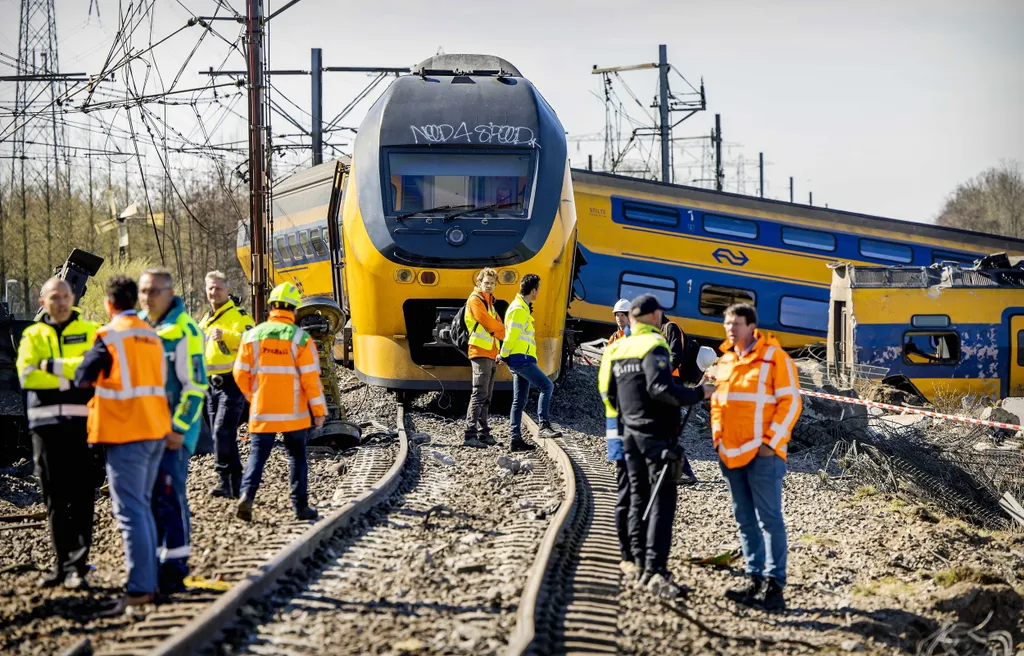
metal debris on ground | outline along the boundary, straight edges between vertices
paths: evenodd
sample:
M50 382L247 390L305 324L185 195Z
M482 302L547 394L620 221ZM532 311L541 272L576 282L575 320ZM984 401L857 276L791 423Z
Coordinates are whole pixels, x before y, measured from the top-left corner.
M916 652L917 656L1011 656L1014 652L1012 635L1006 631L982 631L992 616L990 612L988 618L976 627L960 622L948 622L919 644Z

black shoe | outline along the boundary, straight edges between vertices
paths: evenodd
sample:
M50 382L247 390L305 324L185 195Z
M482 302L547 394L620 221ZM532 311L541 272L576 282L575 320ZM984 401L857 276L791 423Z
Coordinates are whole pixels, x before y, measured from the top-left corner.
M765 611L778 611L785 610L785 602L783 594L783 587L772 578L768 578L766 582L758 593L756 597L758 603Z
M465 437L462 446L465 447L481 449L487 448L487 445L481 441L475 438Z
M209 490L209 495L211 496L223 498L235 498L230 489L222 483Z
M748 584L741 588L736 588L730 589L725 592L725 596L729 599L743 605L750 606L759 606L760 602L758 596L761 592L764 585L764 579L759 575L749 575Z
M523 452L534 451L537 447L534 445L526 442L520 438L512 438L509 450L512 452Z
M244 521L248 522L252 520L252 503L242 499L237 503L235 516Z
M318 512L315 508L308 506L303 508L296 511L296 518L300 520L311 520L315 519L319 516Z
M41 578L38 583L39 587L44 588L51 588L56 587L64 583L66 576L67 575L63 572L56 573L53 572Z
M553 428L550 423L546 422L541 424L538 433L538 438L545 439L557 438L562 436L561 432Z
M492 437L490 433L481 433L479 439L480 442L489 447L491 446L495 446L499 443Z

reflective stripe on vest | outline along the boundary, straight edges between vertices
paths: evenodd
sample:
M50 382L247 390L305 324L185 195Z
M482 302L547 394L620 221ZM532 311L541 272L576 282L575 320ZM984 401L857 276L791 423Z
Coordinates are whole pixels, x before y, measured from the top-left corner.
M126 358L126 352L124 348L124 340L128 338L139 337L156 340L161 349L160 365L161 371L161 378L165 381L167 376L166 363L159 337L155 331L145 329L132 328L123 330L108 329L102 332L102 339L105 346L116 353L121 384L121 390L99 385L95 389L95 395L100 398L118 400L125 400L143 397L153 397L166 398L166 389L163 385L141 386L133 386L131 378L131 367Z
M86 405L76 404L56 404L58 405L41 406L28 409L26 413L29 420L60 417L87 417L89 413L89 409Z
M719 442L718 447L719 453L728 458L734 458L759 448L763 442L763 421L766 404L775 404L777 396L767 393L767 381L775 349L773 345L765 350L758 376L757 393L744 393L730 392L719 395L719 403L729 400L755 403L755 409L753 425L753 437L748 441L735 448L725 448L724 440Z
M488 332L484 326L473 317L468 301L464 313L465 323L470 330L469 345L488 351L494 348L495 344L495 338ZM497 320L498 316L492 305L480 296L474 293L484 303L485 309L488 315Z

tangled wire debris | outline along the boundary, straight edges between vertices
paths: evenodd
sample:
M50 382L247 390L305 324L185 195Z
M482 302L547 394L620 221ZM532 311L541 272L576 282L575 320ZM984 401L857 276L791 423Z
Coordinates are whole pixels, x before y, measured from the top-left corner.
M991 611L987 618L976 627L960 622L948 622L918 645L916 656L1010 656L1014 651L1012 635L1005 631L983 632L984 628L992 617Z

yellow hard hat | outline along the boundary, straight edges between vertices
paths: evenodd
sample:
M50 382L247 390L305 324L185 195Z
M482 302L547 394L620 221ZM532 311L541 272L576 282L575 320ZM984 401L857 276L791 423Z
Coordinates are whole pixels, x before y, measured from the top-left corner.
M269 299L269 303L279 303L296 307L301 303L301 295L295 286L290 283L282 283L274 288L271 292Z

